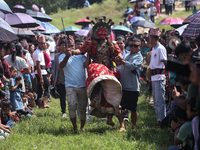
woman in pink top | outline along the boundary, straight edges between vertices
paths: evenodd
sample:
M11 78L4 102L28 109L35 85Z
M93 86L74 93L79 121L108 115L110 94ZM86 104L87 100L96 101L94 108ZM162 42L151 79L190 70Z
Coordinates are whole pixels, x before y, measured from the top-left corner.
M159 13L160 16L160 6L161 0L155 0L154 5L155 6L157 10L156 15Z

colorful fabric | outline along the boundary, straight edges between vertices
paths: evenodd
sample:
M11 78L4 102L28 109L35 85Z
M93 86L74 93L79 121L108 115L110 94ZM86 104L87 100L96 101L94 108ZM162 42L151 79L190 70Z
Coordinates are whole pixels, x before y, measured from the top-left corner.
M105 22L98 22L94 25L93 30L93 38L96 39L102 39L109 38L111 34L111 28L109 24Z
M99 117L103 117L105 116L99 114L112 114L119 115L119 106L122 96L122 90L120 82L118 80L110 70L105 66L101 64L93 63L94 64L90 64L87 69L88 73L88 77L86 81L87 94L90 99L91 96L94 88L97 83L101 83L101 85L98 92L97 97L98 110L92 110L91 114ZM96 113L95 114L92 112L96 111Z
M90 41L86 42L85 43L80 49L82 52L83 53L89 52L90 58L92 59L93 63L96 63L103 64L109 68L110 69L114 68L113 67L113 63L112 63L114 60L115 56L116 56L120 53L122 53L118 45L119 44L116 44L110 43L114 46L109 46L107 41L103 44L101 46L96 43L94 42L96 41L88 42Z
M161 34L160 30L158 29L160 28L151 28L150 31L150 37L151 35L154 36L160 36Z
M184 37L198 37L200 34L200 27L199 29L200 21L200 16L199 16L195 18L185 29L181 36Z
M45 66L46 67L51 67L51 59L47 53L45 52L44 52Z

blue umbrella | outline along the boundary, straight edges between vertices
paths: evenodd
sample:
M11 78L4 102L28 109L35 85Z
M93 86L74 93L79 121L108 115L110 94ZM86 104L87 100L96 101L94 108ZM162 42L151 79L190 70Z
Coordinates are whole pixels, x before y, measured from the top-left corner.
M137 16L135 17L134 17L129 21L134 22L144 20L146 20L142 17Z
M0 19L0 34L1 32L0 37L0 41L13 41L17 39L18 39L10 25L1 18Z
M13 13L7 4L4 0L0 0L0 11L2 11L4 13Z
M147 0L150 2L154 3L154 0Z
M117 31L121 31L133 33L130 29L124 26L118 25L114 27L113 26L112 30Z
M37 20L40 25L47 31L43 33L49 34L53 34L60 33L60 30L55 27L55 26L51 24L46 22L42 22Z

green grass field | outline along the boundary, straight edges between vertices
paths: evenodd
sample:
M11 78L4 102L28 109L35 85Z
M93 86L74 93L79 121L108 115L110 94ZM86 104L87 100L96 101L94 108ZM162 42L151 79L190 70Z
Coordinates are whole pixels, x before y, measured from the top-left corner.
M48 109L41 109L35 108L34 110L37 117L30 120L25 120L20 123L16 123L13 130L14 134L7 139L1 140L0 149L5 150L37 149L56 149L54 150L63 149L100 149L117 150L121 149L148 150L166 150L169 146L173 144L172 137L167 131L167 129L158 129L154 128L156 121L154 113L154 108L146 101L144 96L139 97L138 114L137 131L131 131L131 123L126 123L127 132L123 133L119 132L119 124L116 117L114 117L114 122L116 123L116 127L111 127L106 124L106 120L102 120L95 117L92 117L90 122L86 122L85 131L74 134L72 131L72 126L69 117L62 119L60 110L59 99L54 99L48 104L52 107Z

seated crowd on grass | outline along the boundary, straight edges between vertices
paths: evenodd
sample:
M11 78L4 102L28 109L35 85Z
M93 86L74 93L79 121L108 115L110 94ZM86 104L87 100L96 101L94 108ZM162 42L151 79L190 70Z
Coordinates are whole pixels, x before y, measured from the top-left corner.
M199 66L200 60L200 37L194 39L181 37L177 31L160 32L158 28L153 28L149 31L146 31L142 34L116 34L114 44L116 44L121 51L121 57L117 56L115 61L117 66L114 66L115 70L119 72L118 80L122 85L123 94L122 98L126 104L121 103L121 113L122 119L118 118L121 126L120 131L126 131L123 121L129 121L129 111L131 116L132 129L136 131L137 111L137 101L142 80L148 84L150 93L152 88L153 100L150 94L146 95L149 101L153 101L157 119L156 128L169 128L169 134L174 134L174 142L175 146L172 146L168 149L180 149L184 148L197 150L200 146L199 133L200 90L200 70ZM20 122L28 118L31 123L31 117L35 116L33 109L34 107L51 109L47 103L51 100L50 87L56 87L57 91L60 95L60 101L62 117L66 119L66 96L70 118L74 128L74 132L77 132L76 119L76 114L73 109L78 109L80 120L81 118L81 130L83 130L86 118L86 109L88 100L85 87L82 89L77 84L76 90L81 90L82 95L77 99L81 99L73 105L71 99L68 97L74 90L66 87L66 80L71 80L76 77L65 76L71 71L68 67L75 69L80 69L74 71L85 81L79 81L85 83L86 77L84 69L78 68L76 65L82 64L83 68L88 66L87 61L88 56L79 56L75 63L71 64L73 61L72 56L89 40L84 37L75 35L69 36L66 40L62 34L46 36L43 35L20 37L19 41L13 42L2 42L0 45L0 90L0 138L4 138L13 133L12 129L15 123ZM115 126L111 119L109 115L107 125ZM138 87L134 87L127 82L132 82L132 79L134 84L138 84ZM130 64L131 71L126 71L128 64ZM95 108L95 101L91 101L91 106ZM82 99L85 99L84 104L81 104ZM130 85L131 91L127 90ZM99 87L95 85L94 90ZM69 66L66 66L70 60ZM68 48L65 47L67 42ZM131 97L134 102L130 101ZM133 90L136 94L132 94ZM81 105L77 107L77 103Z

